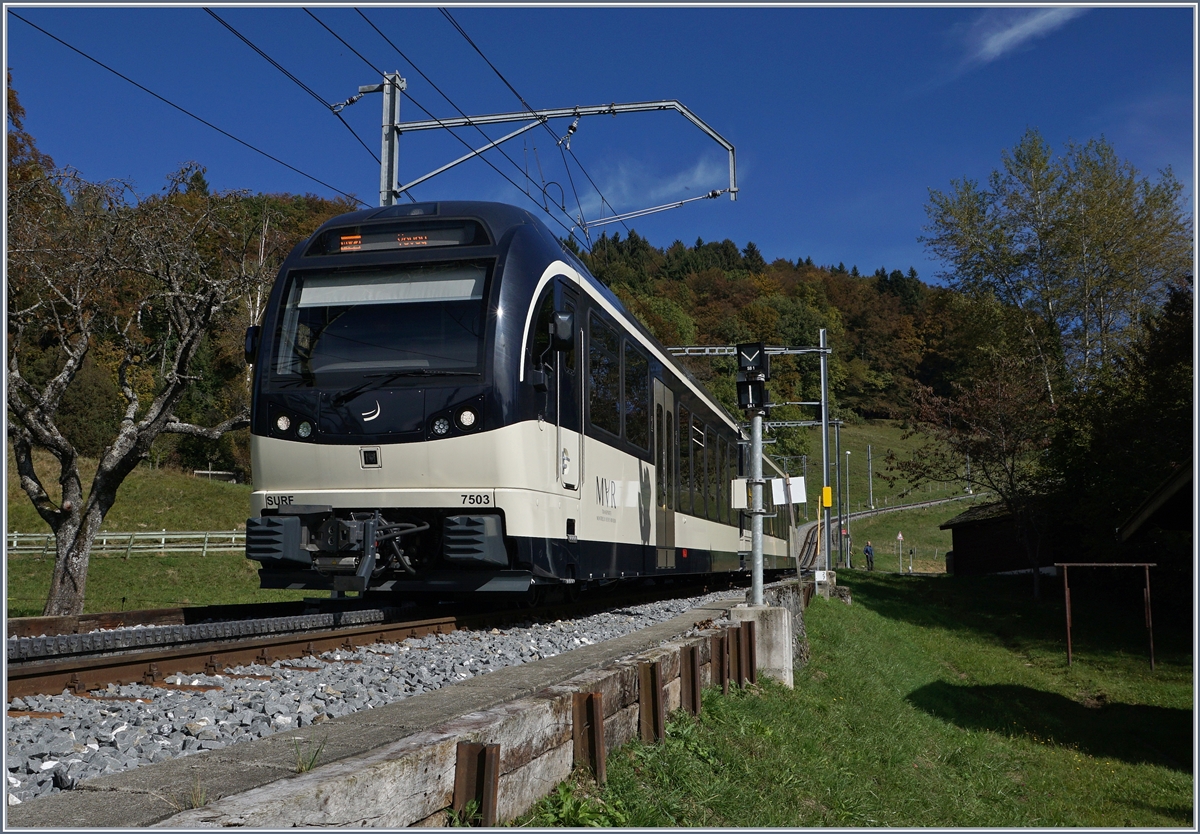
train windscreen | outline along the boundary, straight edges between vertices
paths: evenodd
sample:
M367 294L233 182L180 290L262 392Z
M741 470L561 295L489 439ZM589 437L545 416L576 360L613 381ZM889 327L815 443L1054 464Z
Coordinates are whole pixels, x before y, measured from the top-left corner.
M490 264L482 262L458 262L447 264L404 264L368 270L296 271L289 276L272 365L274 381L323 384L322 377L338 377L329 383L338 385L347 374L411 372L415 375L440 372L478 373L481 369L485 316L485 291Z

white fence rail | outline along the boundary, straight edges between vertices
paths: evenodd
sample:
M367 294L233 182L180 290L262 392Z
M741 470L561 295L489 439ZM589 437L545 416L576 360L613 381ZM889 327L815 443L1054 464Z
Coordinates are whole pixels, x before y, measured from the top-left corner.
M162 553L198 552L203 556L210 552L244 551L245 545L245 531L187 532L175 532L163 530L156 532L102 532L97 534L91 550L93 554L121 554L128 556L133 553L155 552ZM54 534L6 533L5 546L7 552L13 554L37 554L41 556L53 555L55 551Z

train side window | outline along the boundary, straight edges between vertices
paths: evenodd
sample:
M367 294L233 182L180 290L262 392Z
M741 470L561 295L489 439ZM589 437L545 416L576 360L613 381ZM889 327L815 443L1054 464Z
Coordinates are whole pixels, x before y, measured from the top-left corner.
M625 340L623 347L624 351L624 419L626 439L639 448L644 450L649 448L649 363L645 356L633 346L630 341Z
M720 459L716 453L716 432L706 427L704 431L704 448L708 453L704 458L704 473L707 482L706 495L703 503L707 505L709 521L715 521L719 519L718 510L719 503L716 499L716 471L720 465Z
M676 447L674 415L673 411L668 411L666 418L666 435L662 444L666 454L666 499L663 506L674 507L676 482L675 471L675 453Z
M616 436L620 436L620 345L618 335L614 329L601 320L593 313L589 318L589 420L595 426Z
M728 462L729 468L729 474L728 478L730 481L740 477L738 466L738 462L741 446L736 439L731 443ZM737 525L739 522L739 512L734 512L731 508L731 516L730 521L731 525Z
M707 506L708 502L707 491L707 475L709 464L706 445L706 436L703 423L697 418L693 421L693 431L694 479L693 483L695 494L695 514L700 517L707 517L708 513Z
M716 479L717 495L718 520L723 523L727 523L729 514L729 502L727 498L728 486L725 480L727 473L727 440L722 436L718 441L717 475Z
M529 367L533 370L540 370L553 364L549 350L551 341L549 331L554 312L553 293L551 289L547 289L539 303L533 326L533 331L531 335L528 355Z
M657 461L656 460L657 474L656 484L657 490L657 506L664 508L668 506L668 493L666 471L666 449L668 441L668 436L664 431L664 435L656 445ZM663 409L661 404L657 404L655 410L655 427L662 425L664 417Z
M679 484L677 509L682 512L693 514L692 483L692 455L691 418L690 413L686 408L681 406L679 410Z
M576 372L576 354L575 345L578 340L573 336L570 349L562 352L563 362L563 367L566 373L574 376ZM571 315L573 323L575 320L575 315L576 305L571 299L564 299L564 310ZM578 325L576 322L576 332L578 332Z

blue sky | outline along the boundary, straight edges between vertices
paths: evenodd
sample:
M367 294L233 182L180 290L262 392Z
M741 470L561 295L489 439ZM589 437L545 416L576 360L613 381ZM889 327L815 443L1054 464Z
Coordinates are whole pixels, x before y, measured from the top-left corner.
M1195 13L1190 7L1048 7L490 8L450 6L451 15L513 88L535 109L676 98L737 147L738 200L704 200L627 223L658 247L701 239L756 243L767 259L812 257L817 264L857 265L861 271L915 267L926 281L939 270L920 243L929 188L947 190L956 177L984 180L1028 128L1038 128L1055 149L1102 135L1146 176L1170 166L1192 202L1195 153ZM128 178L142 194L160 189L168 173L191 159L205 165L213 188L332 195L332 191L207 128L16 19L17 14L183 108L324 183L377 205L379 169L369 152L329 110L200 8L9 7L5 17L6 61L39 148L91 179ZM401 120L470 115L522 110L522 103L437 8L360 7L412 64L408 63L350 6L310 7L310 11L351 46L341 44L301 7L211 6L220 17L328 103L342 101L386 71L399 70L409 83ZM729 185L726 152L676 113L585 117L572 137L569 168L550 134L538 128L504 145L512 162L492 151L488 158L524 189L528 170L539 203L542 179L561 185L568 214L554 213L566 225L600 218L596 188L620 213L687 198ZM478 159L413 190L417 199L493 199L533 207L535 202ZM409 181L467 152L446 130L407 134L401 139L400 176ZM341 113L363 142L378 155L382 97L371 94ZM487 141L471 128L457 133L475 148ZM591 228L593 239L603 231L626 231L618 224ZM488 128L493 139L517 127ZM550 123L560 137L570 121Z

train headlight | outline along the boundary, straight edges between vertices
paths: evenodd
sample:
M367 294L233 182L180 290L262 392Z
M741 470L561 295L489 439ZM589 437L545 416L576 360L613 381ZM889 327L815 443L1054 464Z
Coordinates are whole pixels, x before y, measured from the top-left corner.
M458 421L460 426L464 428L470 428L474 426L478 420L478 416L474 410L470 408L464 408L458 415Z
M449 432L450 426L449 420L444 417L440 417L434 421L432 428L434 435L443 436Z
M287 431L291 425L291 420L287 415L281 414L276 421L277 428L281 431Z
M307 421L301 422L297 428L297 435L302 438L308 438L312 433L312 425Z

